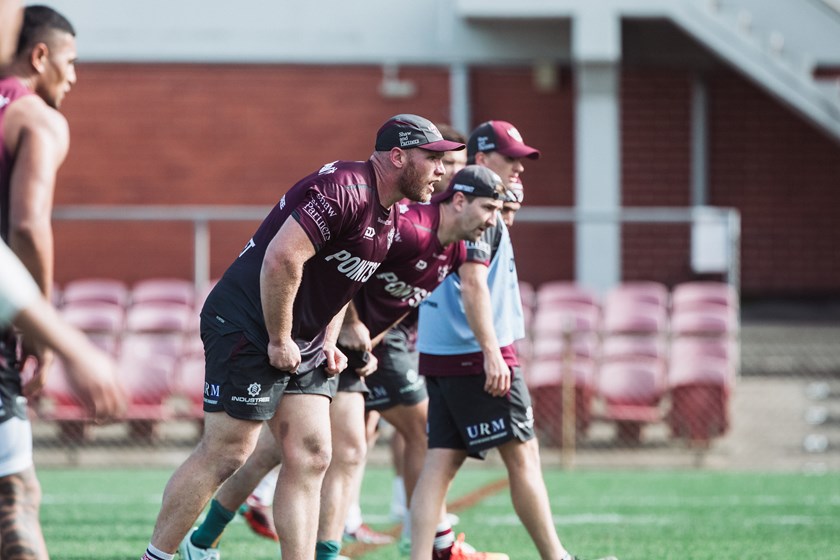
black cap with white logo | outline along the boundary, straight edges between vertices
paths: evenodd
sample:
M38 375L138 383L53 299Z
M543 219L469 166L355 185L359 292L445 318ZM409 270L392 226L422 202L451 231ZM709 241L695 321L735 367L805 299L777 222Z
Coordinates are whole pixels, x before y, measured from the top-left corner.
M435 152L458 151L466 148L465 144L445 140L435 125L429 120L417 115L409 114L401 114L393 117L384 123L377 133L375 151L388 151L395 147L404 149L419 148Z

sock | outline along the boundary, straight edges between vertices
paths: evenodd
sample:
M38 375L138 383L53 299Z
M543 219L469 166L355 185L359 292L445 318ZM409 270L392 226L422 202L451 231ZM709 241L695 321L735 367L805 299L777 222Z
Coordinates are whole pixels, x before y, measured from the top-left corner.
M345 533L353 535L361 527L363 520L359 503L354 503L349 507L345 523Z
M150 543L147 548L145 553L141 560L173 560L175 554L168 554L160 550L155 547Z
M255 496L261 504L266 505L272 504L279 472L279 466L274 468L265 475L252 493L252 496Z
M401 536L402 538L410 540L411 534L411 516L407 511L403 521Z
M341 546L340 542L332 540L326 541L318 541L316 544L316 553L315 560L337 560Z
M437 526L434 544L434 551L443 551L451 548L455 541L455 535L452 529L451 524L447 521L443 521Z
M398 514L406 516L405 513L407 509L406 506L406 501L405 486L403 477L398 476L393 479L392 486L392 493L391 510L392 514Z
M564 549L563 550L563 555L561 556L561 560L575 560L575 558L569 552Z
M204 549L217 547L220 538L227 525L233 518L236 513L226 509L215 499L213 499L206 517L202 523L194 532L191 537L192 544L196 546Z

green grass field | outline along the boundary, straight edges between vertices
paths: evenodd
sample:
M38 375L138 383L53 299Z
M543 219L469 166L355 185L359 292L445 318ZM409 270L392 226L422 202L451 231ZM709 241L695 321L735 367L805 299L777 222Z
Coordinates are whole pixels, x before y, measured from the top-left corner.
M545 478L551 496L556 526L567 548L586 559L614 553L621 560L675 559L684 560L712 560L829 559L840 558L840 473L802 474L727 473L696 471L578 471L545 470ZM45 494L41 520L53 560L122 560L139 558L148 542L169 471L102 469L58 470L42 469L39 474ZM513 560L535 560L539 557L514 512L506 488L459 512L462 521L455 531L466 531L469 541L481 549L507 552ZM278 558L276 546L268 540L256 537L239 518L227 530L221 549L223 560L265 560ZM388 468L369 468L365 481L362 507L368 523L381 530L393 526L387 515L392 477ZM467 467L457 477L450 498L455 501L505 477L501 468ZM361 559L374 560L400 558L394 545L367 552Z

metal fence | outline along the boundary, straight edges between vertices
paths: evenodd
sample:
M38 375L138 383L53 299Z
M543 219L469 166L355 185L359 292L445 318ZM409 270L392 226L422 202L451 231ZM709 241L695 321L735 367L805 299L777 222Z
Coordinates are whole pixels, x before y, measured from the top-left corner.
M535 421L546 455L568 465L661 464L713 464L735 455L729 451L744 424L740 413L742 355L765 355L753 347L745 348L737 290L740 226L737 212L725 209L634 208L610 213L581 213L569 208L525 208L516 216L520 222L566 226L582 223L683 224L694 230L710 225L718 230L717 250L724 252L721 287L724 299L710 302L716 317L701 317L699 300L678 305L680 286L667 286L654 282L628 282L615 287L614 293L579 296L564 307L557 293L580 288L569 282L548 282L534 286L523 283L523 297L529 321L528 338L520 343L523 370L534 398ZM163 301L151 306L167 318L164 325L133 310L138 305L130 293L123 296L119 330L100 324L87 327L90 336L118 357L121 376L132 391L132 408L126 421L108 426L91 426L73 410L74 404L59 383L33 405L36 451L42 462L167 462L189 450L200 436L203 367L194 312L209 282L210 222L259 220L269 211L264 207L90 207L57 207L56 220L151 221L185 221L193 224L194 276L188 288L192 302ZM796 378L800 381L821 380L820 373ZM763 371L749 372L757 379Z

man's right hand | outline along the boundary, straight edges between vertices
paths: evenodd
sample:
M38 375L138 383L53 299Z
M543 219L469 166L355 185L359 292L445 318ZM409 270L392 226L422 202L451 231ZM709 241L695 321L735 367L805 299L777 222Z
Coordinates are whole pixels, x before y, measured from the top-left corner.
M91 413L96 423L103 423L119 419L125 411L128 399L124 388L119 384L114 361L107 355L96 348L90 347L84 354L76 359L65 362L67 378L76 395Z
M268 355L271 366L282 371L287 371L295 375L301 363L301 358L300 349L295 341L290 336L284 339L269 341L268 347Z

